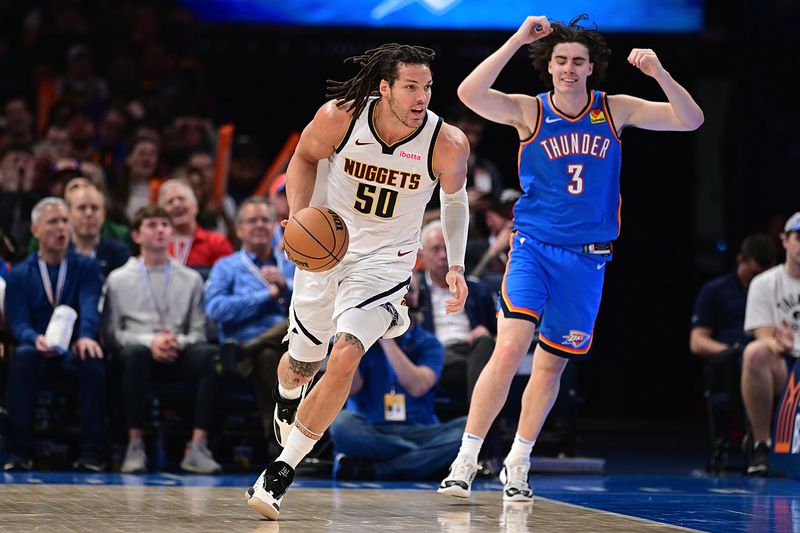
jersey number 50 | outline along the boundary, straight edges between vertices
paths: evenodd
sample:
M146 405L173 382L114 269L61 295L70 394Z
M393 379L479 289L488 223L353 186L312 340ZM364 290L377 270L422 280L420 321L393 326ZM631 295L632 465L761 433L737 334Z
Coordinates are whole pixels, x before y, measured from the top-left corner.
M364 214L373 214L378 217L387 219L393 217L398 197L398 191L386 188L380 188L363 182L358 185L354 206L354 210Z

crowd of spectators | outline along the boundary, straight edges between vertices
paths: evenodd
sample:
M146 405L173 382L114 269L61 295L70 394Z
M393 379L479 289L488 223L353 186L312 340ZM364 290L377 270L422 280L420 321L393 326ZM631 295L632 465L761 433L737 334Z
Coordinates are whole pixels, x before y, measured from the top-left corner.
M0 397L2 447L6 469L29 469L36 465L37 412L42 386L70 390L79 400L81 442L69 462L78 470L108 469L111 406L120 405L128 445L119 466L125 472L140 472L152 467L144 442L151 426L149 381L187 381L197 389L189 443L180 466L189 471L212 473L222 468L211 450L224 422L221 411L227 387L245 385L261 414L264 437L271 440L277 360L284 350L294 270L281 251L282 221L288 216L284 175L277 176L255 196L274 148L259 144L257 132L235 132L227 166L218 161L222 116L197 49L196 21L181 5L128 1L53 0L1 5L0 61L5 73L0 84ZM400 473L394 466L399 456L428 457L429 430L439 435L438 446L450 446L445 428L461 425L476 378L494 348L494 309L512 229L513 205L520 194L481 149L484 121L459 103L447 113L447 120L464 131L471 147L467 181L471 216L466 268L471 292L464 313L442 315L444 253L441 229L435 222L425 226L414 285L419 291L408 298L419 312L413 330L398 340L379 343L364 357L348 408L331 428L340 478L436 475L437 461L422 460L428 469ZM750 279L772 266L779 256L768 236L757 235L744 242L735 270L703 287L693 315L690 351L706 360L706 393L726 395L727 408L744 417L743 431L752 433L750 473L766 473L770 410L778 389L760 386L766 359L773 366L773 382L785 381L785 357L800 326L767 319L743 329ZM433 381L423 390L405 387L397 370L400 364ZM68 342L52 342L65 305L75 312ZM799 228L787 223L782 243L786 250L796 249ZM425 222L438 219L438 194L434 194ZM718 439L729 434L727 411L716 426ZM403 399L403 421L384 398ZM790 255L782 268L792 274L797 261ZM368 449L362 440L383 444Z
M50 389L79 398L81 443L69 459L75 469L98 471L109 469L110 417L117 416L124 427L125 454L115 466L130 474L152 468L147 440L151 426L151 383L187 382L195 391L193 417L184 424L191 432L180 468L210 474L221 469L213 444L224 423L223 409L226 390L236 378L246 384L262 414L264 434L270 440L276 364L283 350L294 269L281 252L282 220L288 216L284 175L275 176L260 195L254 195L267 169L266 150L249 133L235 132L227 165L217 165L222 126L202 63L195 55L191 17L184 7L124 1L98 9L96 4L79 0L54 0L11 9L11 19L25 22L0 34L0 60L14 65L0 85L0 288L3 292L0 410L7 409L9 424L0 427L6 470L27 470L38 466L37 418L40 391ZM470 389L494 341L494 296L476 277L469 288L477 299L463 316L442 317L431 313L438 305L439 270L428 264L443 254L426 244L419 265L425 312L413 335L377 348L365 358L364 378L386 365L376 361L400 349L414 359L421 338L435 349L417 362L432 380L423 395L426 414L403 424L439 424L435 409L439 398L451 403L446 422L466 413ZM499 211L502 178L487 157L479 156L470 162L473 256L467 270L474 268L492 242L491 264L480 269L500 274L504 265L503 244L513 201L503 204L503 218L493 230L491 210ZM454 118L472 131L473 146L480 141L481 118L454 109ZM369 380L366 388L377 397L383 394Z

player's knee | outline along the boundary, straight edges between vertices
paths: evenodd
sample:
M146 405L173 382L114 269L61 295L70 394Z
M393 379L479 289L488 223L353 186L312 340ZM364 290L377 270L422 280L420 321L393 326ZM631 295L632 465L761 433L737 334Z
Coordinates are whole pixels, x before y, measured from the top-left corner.
M510 367L517 368L527 352L527 351L515 343L504 341L506 342L497 342L491 357L492 362L497 365Z
M556 375L559 377L568 363L568 359L546 351L538 346L533 355L533 366L536 371Z

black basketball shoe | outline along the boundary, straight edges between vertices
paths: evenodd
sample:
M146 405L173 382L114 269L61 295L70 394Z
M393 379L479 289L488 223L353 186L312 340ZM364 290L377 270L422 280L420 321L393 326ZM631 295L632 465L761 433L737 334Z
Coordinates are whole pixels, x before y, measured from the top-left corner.
M264 470L251 488L246 491L246 502L263 516L271 520L277 520L282 499L294 478L296 470L283 461L274 461Z
M283 398L279 393L277 383L273 389L273 398L275 401L275 408L273 418L273 427L275 436L278 443L281 447L284 447L295 421L295 417L300 404L306 395L310 382L302 385L301 394L298 398L289 400Z

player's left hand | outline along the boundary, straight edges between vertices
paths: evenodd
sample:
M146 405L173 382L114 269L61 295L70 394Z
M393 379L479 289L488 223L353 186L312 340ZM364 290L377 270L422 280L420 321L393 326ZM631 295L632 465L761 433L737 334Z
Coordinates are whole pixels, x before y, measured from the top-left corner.
M451 314L463 310L468 293L468 289L464 277L463 272L459 269L451 268L446 275L446 281L453 298L446 301L445 314Z
M655 53L652 49L647 49L633 48L628 57L628 62L639 69L644 73L652 77L656 77L660 74L664 72L664 69Z

